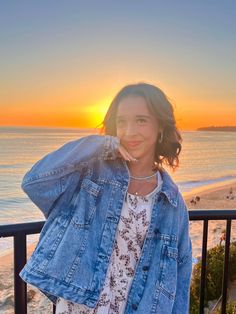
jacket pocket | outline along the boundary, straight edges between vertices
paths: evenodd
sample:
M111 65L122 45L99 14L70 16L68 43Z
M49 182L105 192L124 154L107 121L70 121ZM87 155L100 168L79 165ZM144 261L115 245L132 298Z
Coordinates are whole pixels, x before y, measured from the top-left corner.
M165 244L163 244L161 252L160 274L160 283L159 283L163 294L165 294L169 299L173 300L175 296L176 291L177 279L177 269L178 253L178 249L174 247L169 246Z
M71 221L74 226L78 228L86 228L90 226L95 214L99 196L99 194L101 187L99 185L87 178L86 178L82 181L80 190L73 202L73 206L75 207L75 211L72 217Z

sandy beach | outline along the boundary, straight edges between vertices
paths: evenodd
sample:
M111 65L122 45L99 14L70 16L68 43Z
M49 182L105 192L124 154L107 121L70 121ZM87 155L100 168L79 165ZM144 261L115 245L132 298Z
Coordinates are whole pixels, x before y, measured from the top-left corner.
M236 209L236 181L233 182L225 184L216 184L212 186L205 189L196 189L190 193L182 193L189 210L200 209ZM200 221L190 221L190 235L192 240L193 248L193 256L197 257L201 256L202 239L203 229L203 223ZM219 220L215 220L213 221L209 221L208 226L208 240L207 247L211 248L218 244L219 244L222 233L226 228L226 222ZM232 221L231 236L231 241L236 241L236 221Z
M195 188L192 192L188 192L182 193L186 203L189 209L236 209L236 180L226 184L222 183L213 184L207 187L203 188ZM200 196L200 200L195 203L190 201L197 196Z
M0 257L0 279L1 277L0 286L0 313L9 314L14 314L14 288L13 283L14 285L13 262L13 253L9 253ZM44 314L48 313L48 314L53 312L52 302L41 293L38 289L31 285L27 285L27 309L29 314ZM33 252L33 251L37 243L34 243L27 246L27 260Z
M196 189L190 193L182 193L189 210L200 209L236 209L236 181L229 184L220 184L203 189ZM1 279L0 288L0 312L7 314L14 313L13 309L14 305L13 288L13 259L12 252L8 254L0 257L0 275ZM52 303L36 288L28 284L28 313L43 313L52 313ZM193 245L193 255L195 258L201 256L202 234L202 229L203 225L202 222L194 221L190 221L190 233ZM222 232L225 228L225 221L209 221L208 248L212 247L219 243ZM232 222L231 241L236 240L236 221ZM36 243L28 246L27 257L31 255L35 247Z

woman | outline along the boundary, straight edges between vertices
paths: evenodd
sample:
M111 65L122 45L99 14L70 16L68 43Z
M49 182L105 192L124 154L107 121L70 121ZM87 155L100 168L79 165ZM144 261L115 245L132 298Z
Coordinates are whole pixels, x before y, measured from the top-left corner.
M67 143L55 151L45 156L33 166L31 170L24 176L22 184L23 189L44 214L46 221L41 232L38 245L20 274L23 280L37 287L56 305L56 313L189 313L189 292L192 267L192 245L189 233L189 224L187 207L177 186L162 165L165 164L174 170L178 167L182 139L176 125L172 106L165 95L158 87L145 83L139 83L126 86L120 90L112 102L103 122L102 135L92 135Z

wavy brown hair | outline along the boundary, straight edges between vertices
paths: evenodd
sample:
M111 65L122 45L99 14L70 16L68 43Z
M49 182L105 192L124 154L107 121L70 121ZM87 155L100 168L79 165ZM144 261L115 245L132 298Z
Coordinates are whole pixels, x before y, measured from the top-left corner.
M163 139L160 144L157 140L155 154L156 167L159 169L164 163L174 171L179 165L179 155L182 147L181 143L182 139L180 132L176 126L176 119L175 121L173 106L163 91L159 88L150 84L141 82L141 83L126 85L119 91L112 101L105 116L103 122L99 125L102 125L100 133L103 134L117 136L116 131L116 115L119 104L122 99L129 96L140 96L145 99L150 111L156 117L159 128L163 133Z

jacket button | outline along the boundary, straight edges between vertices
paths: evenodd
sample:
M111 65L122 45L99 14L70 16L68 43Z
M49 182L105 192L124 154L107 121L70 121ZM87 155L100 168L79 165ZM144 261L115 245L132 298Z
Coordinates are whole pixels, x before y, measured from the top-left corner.
M145 271L149 270L150 267L146 265L145 267L144 265L142 269Z
M157 229L154 229L154 233L157 235L159 233L159 229L155 228Z
M132 304L132 309L137 310L138 307L137 304Z

